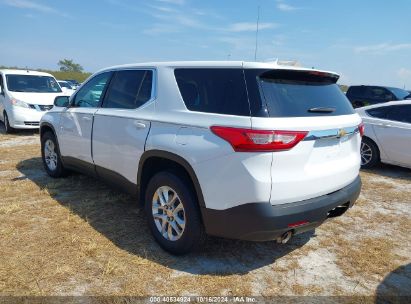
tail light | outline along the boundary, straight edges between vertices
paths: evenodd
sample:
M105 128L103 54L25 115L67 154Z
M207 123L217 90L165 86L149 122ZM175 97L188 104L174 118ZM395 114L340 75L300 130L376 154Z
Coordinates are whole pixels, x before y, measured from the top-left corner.
M361 137L364 135L365 127L363 123L360 123L358 127L359 131Z
M213 126L210 128L213 133L230 143L236 152L268 152L289 150L298 144L306 136L308 132L304 131L281 131L261 130L257 130L237 128L217 126Z

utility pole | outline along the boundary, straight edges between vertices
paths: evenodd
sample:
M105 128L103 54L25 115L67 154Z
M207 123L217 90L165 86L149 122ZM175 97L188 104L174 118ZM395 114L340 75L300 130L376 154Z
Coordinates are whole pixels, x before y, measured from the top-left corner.
M258 6L257 24L256 27L256 37L255 48L254 61L257 61L257 57L258 43L259 24L260 18L260 6Z

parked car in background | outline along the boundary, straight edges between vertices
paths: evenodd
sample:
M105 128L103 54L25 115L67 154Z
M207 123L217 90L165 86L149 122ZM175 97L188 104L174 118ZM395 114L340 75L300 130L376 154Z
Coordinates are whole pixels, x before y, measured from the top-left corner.
M229 62L177 62L138 64L114 67L98 71L70 97L56 97L55 108L43 117L41 123L41 150L44 168L51 177L62 177L68 169L78 170L107 180L134 194L140 194L140 200L145 206L149 226L154 237L163 248L175 254L186 253L200 244L204 233L216 236L255 241L276 240L285 244L292 235L316 228L327 219L341 215L353 205L360 192L360 148L362 129L361 120L337 85L338 76L334 73L267 63Z
M80 85L81 84L77 81L72 79L66 79L65 81L69 83L71 85L72 89L76 90Z
M0 120L4 123L5 127L6 133L10 133L15 129L32 129L39 128L39 123L41 118L44 113L52 108L55 97L63 94L61 88L54 77L50 74L41 72L26 70L0 70Z
M411 97L411 93L403 89L391 87L377 86L359 85L361 86L350 86L347 91L346 96L350 101L354 108L387 102L391 101L404 100Z
M63 92L65 93L69 96L71 96L75 91L71 85L66 81L61 80L57 80L57 81L59 84Z
M411 100L396 101L359 108L355 111L362 117L365 128L364 138L362 138L361 150L362 168L370 168L374 166L379 162L411 168Z

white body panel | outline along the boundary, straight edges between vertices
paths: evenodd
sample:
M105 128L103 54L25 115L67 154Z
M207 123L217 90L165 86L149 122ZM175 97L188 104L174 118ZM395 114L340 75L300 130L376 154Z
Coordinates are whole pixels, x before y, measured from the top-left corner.
M270 201L273 204L281 204L304 200L327 194L342 188L353 182L358 175L360 164L360 134L356 134L340 138L331 138L303 141L289 151L273 152L273 160L271 168L272 190ZM275 118L252 118L253 128L267 130L323 131L333 129L339 129L358 126L362 121L357 114L349 115L322 117Z
M408 123L373 117L367 114L366 110L382 107L401 105L411 105L411 101L396 101L365 107L357 109L357 111L363 120L365 127L365 136L369 137L377 144L380 154L380 160L384 163L411 168L411 123Z
M60 151L62 156L67 156L91 163L93 163L92 157L91 142L93 120L93 116L97 109L98 108L68 108L61 111L60 123L57 129Z
M93 159L96 166L102 167L113 171L121 175L133 183L137 185L137 175L139 160L144 151L146 139L150 128L150 120L145 118L152 115L148 114L153 111L153 104L147 110L143 109L132 110L100 109L95 113L94 119L92 144L93 146Z

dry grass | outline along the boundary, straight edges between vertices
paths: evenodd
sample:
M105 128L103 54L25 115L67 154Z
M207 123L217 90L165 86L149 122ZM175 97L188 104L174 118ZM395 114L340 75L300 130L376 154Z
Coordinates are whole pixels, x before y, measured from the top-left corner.
M289 245L281 246L274 243L254 243L216 239L210 239L203 251L183 257L173 257L162 251L153 240L146 227L144 213L129 196L116 192L100 182L86 176L75 174L63 179L50 179L42 168L38 143L34 140L39 134L5 135L0 132L0 142L11 143L0 147L0 192L2 196L0 203L0 295L266 295L313 295L324 294L345 295L349 294L374 295L386 276L400 266L409 263L411 249L409 232L411 228L410 216L411 178L409 172L402 170L399 177L384 177L374 172L363 172L364 190L356 206L341 218L328 222L318 229L315 235L305 234L295 237Z

